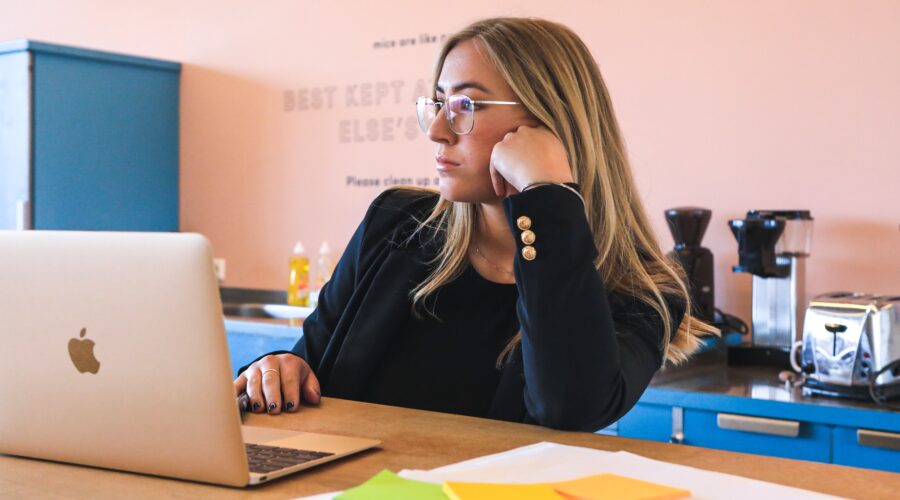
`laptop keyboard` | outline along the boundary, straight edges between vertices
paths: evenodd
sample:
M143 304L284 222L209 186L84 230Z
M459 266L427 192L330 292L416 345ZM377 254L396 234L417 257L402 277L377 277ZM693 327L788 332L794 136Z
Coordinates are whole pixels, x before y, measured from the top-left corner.
M259 473L269 473L321 458L333 455L333 453L279 447L245 443L250 472Z

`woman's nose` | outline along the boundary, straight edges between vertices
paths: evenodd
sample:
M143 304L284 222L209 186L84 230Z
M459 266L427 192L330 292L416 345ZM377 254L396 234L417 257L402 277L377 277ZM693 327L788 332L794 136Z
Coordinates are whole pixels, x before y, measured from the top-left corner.
M452 132L447 121L444 108L442 107L437 113L429 126L427 134L430 140L437 143L448 144L453 144L456 140L456 134Z

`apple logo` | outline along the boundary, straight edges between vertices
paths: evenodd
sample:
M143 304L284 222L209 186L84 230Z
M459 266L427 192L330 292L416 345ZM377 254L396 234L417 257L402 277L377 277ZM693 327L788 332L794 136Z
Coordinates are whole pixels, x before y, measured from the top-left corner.
M95 345L94 341L88 339L80 340L76 338L71 338L68 344L69 355L78 371L82 373L87 372L95 374L99 371L100 363L96 358L93 351ZM80 337L84 338L86 334L86 328L81 328Z

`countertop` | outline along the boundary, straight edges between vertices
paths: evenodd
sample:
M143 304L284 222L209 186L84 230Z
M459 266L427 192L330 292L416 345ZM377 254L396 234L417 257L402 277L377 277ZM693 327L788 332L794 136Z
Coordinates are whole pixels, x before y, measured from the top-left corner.
M702 407L707 406L703 401L722 400L726 398L735 398L758 408L778 406L788 404L804 413L815 413L823 416L812 420L840 424L852 421L862 425L868 419L881 419L878 427L900 431L900 413L870 402L847 399L804 395L800 387L789 387L779 380L777 368L753 366L727 366L724 350L718 349L702 353L685 365L677 367L667 367L656 374L641 401Z

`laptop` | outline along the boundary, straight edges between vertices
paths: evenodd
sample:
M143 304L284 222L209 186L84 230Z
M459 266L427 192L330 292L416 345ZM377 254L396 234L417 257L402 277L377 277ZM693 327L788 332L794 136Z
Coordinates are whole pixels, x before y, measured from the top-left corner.
M380 445L377 440L242 425L233 387L224 322L209 242L199 234L27 231L0 231L0 381L0 453L233 486L258 484Z

